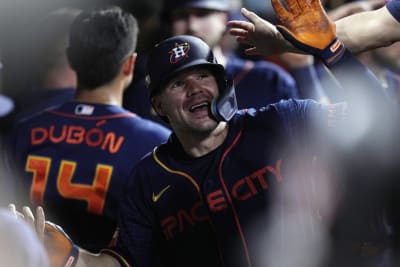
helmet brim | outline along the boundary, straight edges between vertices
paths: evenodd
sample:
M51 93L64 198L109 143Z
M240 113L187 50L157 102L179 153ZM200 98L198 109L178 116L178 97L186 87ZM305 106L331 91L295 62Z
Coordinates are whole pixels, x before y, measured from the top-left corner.
M216 76L216 78L223 77L225 72L224 67L220 64L211 63L208 61L203 59L199 59L197 60L193 60L188 63L177 68L173 71L169 73L161 79L160 79L158 83L150 83L148 86L149 90L151 93L150 97L154 97L153 96L158 94L162 91L162 87L166 85L169 81L182 72L192 68L199 68L204 67L211 70Z

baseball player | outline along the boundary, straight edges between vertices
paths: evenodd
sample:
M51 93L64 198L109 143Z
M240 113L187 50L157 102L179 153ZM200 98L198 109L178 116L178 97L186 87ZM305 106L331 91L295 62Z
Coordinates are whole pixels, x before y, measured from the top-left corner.
M81 12L71 26L69 45L67 52L68 59L78 78L77 92L73 100L59 106L18 122L14 131L11 146L20 176L17 182L22 188L21 197L27 197L32 206L43 205L49 212L49 219L62 225L79 245L91 251L97 251L107 245L115 230L116 221L120 200L133 168L143 155L151 151L153 147L167 140L170 130L160 125L140 117L122 108L122 96L125 89L131 81L134 67L136 39L138 31L136 19L116 6L97 10Z
M121 266L132 266L136 263L140 266L184 266L189 262L195 266L251 266L298 265L313 266L313 261L308 265L298 259L282 255L297 250L285 241L300 238L302 245L311 244L316 241L311 225L319 225L311 207L302 207L300 214L290 212L291 201L282 199L280 189L294 183L305 184L308 173L303 173L302 168L311 168L315 145L325 144L317 149L329 149L325 142L319 143L317 135L321 134L312 118L319 120L326 116L325 124L329 124L328 114L336 114L335 119L339 119L343 106L339 104L326 107L310 100L302 101L283 101L260 110L251 110L235 113L236 107L230 80L225 80L222 66L217 64L204 43L188 36L177 36L160 43L149 57L149 86L155 110L170 123L174 133L169 142L158 147L137 166L121 212L120 234L115 247L102 252L113 255L117 252ZM293 198L302 200L308 189L301 186L291 192ZM337 61L341 55L337 54L325 58L325 62ZM276 239L268 235L268 228L281 233ZM298 236L292 233L298 227L305 231ZM310 220L307 224L300 217L308 215ZM378 87L377 81L367 80ZM268 248L262 246L266 242ZM274 213L278 209L279 215Z
M315 256L323 255L315 252L317 247L324 247L321 238L324 233L312 206L303 197L312 195L305 183L310 177L308 171L317 152L333 152L328 141L352 141L346 127L346 135L336 134L335 129L343 129L342 121L346 108L344 103L324 105L311 100L287 100L258 109L238 110L232 79L226 76L224 67L218 63L209 46L200 39L192 36L182 35L169 38L155 46L149 57L147 78L152 104L160 117L170 124L173 132L168 142L157 147L136 166L120 212L120 222L115 244L96 255L80 250L76 266L278 266L316 266ZM286 20L288 15L275 7L282 20L281 29L289 40L307 52L311 52L325 62L339 79L351 86L353 92L364 92L364 101L384 99L380 94L379 83L351 55L336 37L333 25L323 12L319 2L311 2L311 6L305 5L303 10L292 9L293 20ZM348 113L357 112L359 102L350 99ZM63 255L67 260L73 246L71 240ZM300 38L299 31L308 30L307 38ZM299 250L309 249L311 254L298 254ZM347 79L350 69L352 76L361 79ZM43 213L38 213L39 222L43 219ZM350 125L354 123L353 117L349 115ZM290 191L286 196L284 188ZM342 144L334 142L335 147Z

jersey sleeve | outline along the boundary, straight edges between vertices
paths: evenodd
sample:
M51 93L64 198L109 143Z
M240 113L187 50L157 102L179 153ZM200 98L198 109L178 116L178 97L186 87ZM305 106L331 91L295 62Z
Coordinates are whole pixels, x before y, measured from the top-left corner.
M346 102L340 102L332 104L322 104L313 100L291 100L287 101L282 101L274 105L282 125L283 130L288 139L288 146L308 148L315 151L329 149L331 145L340 142L342 142L348 138L346 124L348 120L348 113L347 109L348 105Z
M400 22L400 0L390 0L386 5L386 7L393 17L399 22Z

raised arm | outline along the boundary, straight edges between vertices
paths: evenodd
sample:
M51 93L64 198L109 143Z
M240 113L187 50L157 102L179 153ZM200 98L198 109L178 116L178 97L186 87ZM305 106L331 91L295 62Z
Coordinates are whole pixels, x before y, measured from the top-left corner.
M385 5L375 10L366 11L350 15L335 21L336 27L336 35L352 53L358 53L370 49L389 45L400 40L400 0L392 0ZM263 19L256 14L244 8L240 11L248 21L231 20L227 23L230 28L229 33L235 37L238 42L244 43L253 46L245 51L250 55L262 55L267 56L274 55L286 52L291 52L304 53L297 49L285 39L272 23ZM368 8L373 8L377 6L369 4ZM336 15L332 14L334 20ZM379 1L375 2L378 6Z
M369 137L382 136L386 136L391 135L392 131L391 124L397 119L391 117L395 113L393 108L388 101L381 84L368 68L359 62L356 57L351 54L337 37L333 21L327 16L323 10L319 0L312 0L300 3L296 0L284 0L289 8L287 9L277 0L272 0L273 6L280 20L281 24L276 27L292 44L300 49L317 57L328 66L334 77L341 86L336 92L340 100L347 102L347 108L344 113L344 119L341 124L339 138L338 140L342 141L347 144L368 133Z
M354 53L361 52L370 49L389 45L400 40L400 24L389 11L390 6L394 3L388 3L389 6L384 6L376 10L368 11L355 14L343 18L336 21L337 35L343 42L348 49ZM397 0L391 0L394 2L400 2ZM396 16L400 17L400 13Z

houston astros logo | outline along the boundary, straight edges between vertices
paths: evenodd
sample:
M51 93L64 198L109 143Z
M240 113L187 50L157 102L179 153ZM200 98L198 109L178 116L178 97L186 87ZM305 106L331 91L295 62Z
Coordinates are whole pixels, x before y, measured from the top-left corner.
M172 49L168 52L170 55L170 63L172 63L173 64L178 62L186 57L188 57L188 51L190 50L190 46L189 43L186 42L181 44L176 43L174 48Z

